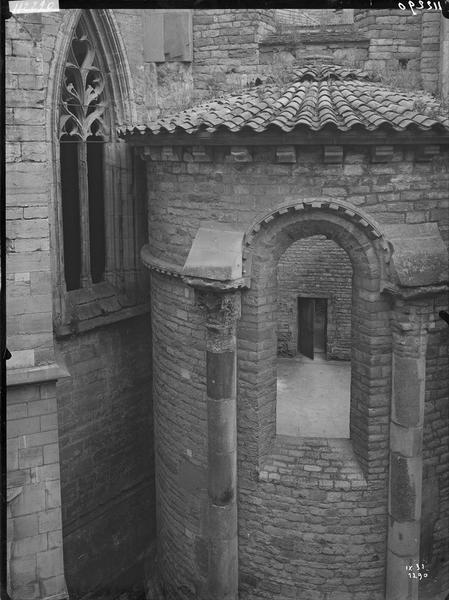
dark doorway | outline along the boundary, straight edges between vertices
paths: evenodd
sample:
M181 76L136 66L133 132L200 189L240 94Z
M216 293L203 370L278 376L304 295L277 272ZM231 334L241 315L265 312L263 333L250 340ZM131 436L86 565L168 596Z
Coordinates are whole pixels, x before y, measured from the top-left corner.
M327 311L327 298L310 298L298 297L298 351L305 356L312 360L317 352L325 358L326 352Z

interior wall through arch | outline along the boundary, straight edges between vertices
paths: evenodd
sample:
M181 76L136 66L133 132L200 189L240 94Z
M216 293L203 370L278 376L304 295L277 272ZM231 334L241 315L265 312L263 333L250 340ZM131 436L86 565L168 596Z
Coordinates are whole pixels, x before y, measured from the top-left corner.
M297 299L302 296L327 299L326 347L325 351L327 359L350 360L351 334L352 265L346 252L334 242L321 235L316 235L296 241L289 247L281 257L278 264L278 355L283 356L295 356L298 352L298 312Z

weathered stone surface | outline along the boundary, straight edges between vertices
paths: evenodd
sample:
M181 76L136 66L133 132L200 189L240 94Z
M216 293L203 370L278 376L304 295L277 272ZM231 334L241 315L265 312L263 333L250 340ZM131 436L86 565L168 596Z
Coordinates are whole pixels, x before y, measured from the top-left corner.
M236 449L236 444L237 434L235 425L236 421L236 401L235 397L225 400L212 400L209 395L207 402L208 402L207 408L208 428L209 434L214 441L214 450L219 453L225 453L230 452Z
M418 520L420 516L421 504L422 462L422 457L410 458L406 458L400 455L392 454L390 461L390 486L389 513L398 522Z
M184 266L183 272L185 276L226 281L242 277L242 249L243 233L224 226L200 227L195 237Z
M408 457L414 457L422 454L423 440L423 431L421 427L411 427L400 425L391 420L390 425L390 450L403 456Z
M437 223L419 223L421 224L395 225L384 225L385 236L393 245L392 263L401 286L408 287L414 287L440 284L448 281L449 277L448 270L447 250L440 233Z
M417 547L419 549L420 529L421 523L418 519L414 521L406 521L402 522L396 521L390 524L389 537L388 545L390 550L395 554L402 557L415 555Z
M388 549L387 556L387 560L391 570L387 570L387 575L385 593L385 600L403 600L407 597L407 600L418 600L418 579L412 579L407 576L407 567L414 564L420 560L416 555L402 556L398 556ZM398 576L398 574L403 574L403 576Z
M423 396L424 382L423 376L424 364L424 359L406 357L394 355L393 360L392 420L405 427L416 427L423 424L424 412L424 400Z

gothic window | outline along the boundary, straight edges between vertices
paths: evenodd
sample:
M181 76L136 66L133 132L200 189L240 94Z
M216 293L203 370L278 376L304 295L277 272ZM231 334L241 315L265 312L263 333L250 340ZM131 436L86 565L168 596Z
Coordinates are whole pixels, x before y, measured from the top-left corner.
M57 138L53 147L55 184L51 189L54 202L54 251L52 257L55 276L54 301L54 324L56 336L66 336L148 312L148 274L140 261L140 250L147 241L146 212L145 169L138 156L134 156L127 144L117 138L116 131L119 124L134 122L135 104L131 71L120 34L111 10L77 10L76 20L68 15L67 32L61 33L61 42L65 47L62 61L55 67L51 103L57 109L52 120Z
M68 291L85 287L103 281L106 263L104 181L104 143L109 133L108 122L108 101L105 90L105 76L96 50L82 21L80 21L73 36L65 69L61 95L60 134L61 195L62 203L64 266L65 283Z

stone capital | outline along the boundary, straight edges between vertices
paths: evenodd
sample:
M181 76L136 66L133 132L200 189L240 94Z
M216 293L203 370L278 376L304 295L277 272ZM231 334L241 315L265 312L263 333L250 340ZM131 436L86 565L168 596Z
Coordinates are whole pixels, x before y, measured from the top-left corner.
M198 305L206 314L206 328L214 330L233 329L241 314L241 297L240 292L216 293L209 291L198 291L197 296Z

